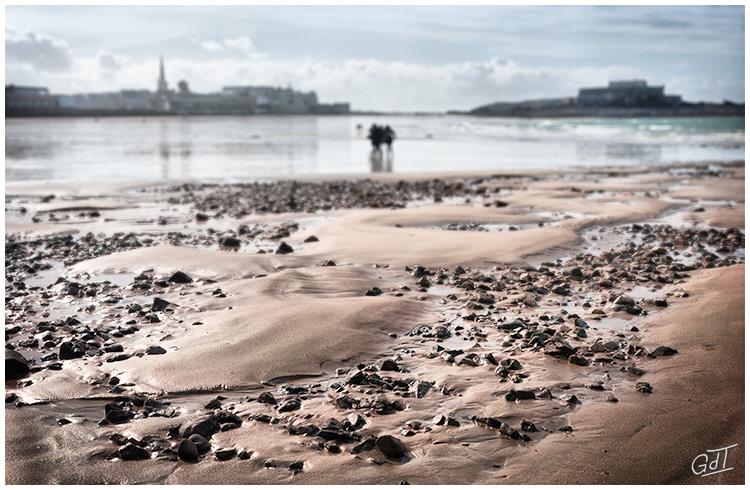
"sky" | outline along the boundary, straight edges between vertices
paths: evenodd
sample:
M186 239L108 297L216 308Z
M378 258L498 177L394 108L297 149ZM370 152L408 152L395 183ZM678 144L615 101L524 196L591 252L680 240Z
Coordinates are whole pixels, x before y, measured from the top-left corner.
M653 7L469 6L453 7L301 6L201 7L10 6L6 8L6 83L46 86L56 93L111 91L127 88L156 89L159 55L164 55L167 80L171 88L184 79L195 92L219 91L223 85L276 85L316 91L322 102L349 101L355 110L438 111L470 108L490 102L576 95L578 88L605 85L609 80L643 78L691 101L744 101L744 6L717 7L675 6Z

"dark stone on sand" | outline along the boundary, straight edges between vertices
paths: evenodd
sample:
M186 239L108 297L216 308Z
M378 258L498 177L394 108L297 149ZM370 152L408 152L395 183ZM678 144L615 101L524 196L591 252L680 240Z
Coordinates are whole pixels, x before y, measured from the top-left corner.
M587 366L589 365L589 361L585 357L576 355L571 355L568 359L571 364L574 364L580 366Z
M380 363L379 370L382 371L399 371L399 367L395 360L389 359L385 359Z
M365 296L378 296L383 294L382 289L381 291L378 287L374 287L365 292Z
M427 276L422 276L418 282L417 285L418 285L423 288L429 288L433 285L431 283L427 278Z
M152 311L164 311L173 304L170 302L158 297L154 297L152 307Z
M123 346L120 344L111 344L103 347L104 352L111 353L123 352L124 350Z
M408 450L400 440L390 435L385 435L377 438L375 442L376 447L388 458L391 459L398 460L402 458L407 454Z
M67 425L72 423L73 422L69 420L64 418L61 418L57 420L58 425L63 426Z
M146 354L151 355L159 355L166 354L167 351L162 347L157 345L151 345L153 346L149 346L146 350Z
M79 358L83 357L86 351L86 347L82 342L74 341L61 342L58 355L60 360L67 360L72 359Z
M636 391L643 393L652 393L653 389L651 385L647 382L637 382L635 386Z
M534 391L530 390L520 390L512 389L506 393L505 396L506 401L531 400L536 398Z
M336 266L336 264L334 260L328 259L329 260L325 260L322 264L323 267L329 267Z
M200 457L197 447L195 443L189 439L183 439L180 443L178 450L178 456L180 460L191 463L196 463L199 461Z
M185 273L181 271L176 271L168 280L168 282L176 283L181 284L185 284L192 283L193 279Z
M27 360L19 353L10 349L5 349L5 380L12 380L21 378L29 374L30 370Z
M546 343L544 347L544 354L559 357L568 357L576 351L566 342L562 340L553 340Z
M511 370L518 370L522 369L522 365L516 359L512 358L508 358L500 362L500 365L506 369Z
M423 381L416 381L413 387L413 391L416 397L417 398L421 398L425 397L431 388L433 384L429 382Z
M521 425L521 430L528 432L538 432L538 430L534 423L530 421L526 420L522 420Z
M373 437L369 437L357 445L352 447L351 452L354 454L358 454L362 452L371 450L376 447L376 439Z
M109 423L117 424L124 423L128 421L132 418L134 414L130 411L124 410L119 406L112 403L108 403L105 407L105 418Z
M237 454L237 450L233 448L226 449L217 449L215 453L216 459L220 461L227 461L233 459Z
M206 438L210 438L214 434L220 430L218 424L213 416L204 416L204 417L194 420L184 422L180 427L180 431L179 432L182 437L189 437L194 434L200 435Z
M318 242L319 240L316 236L312 235L311 235L304 240L304 243L309 243Z
M578 399L576 395L571 395L565 399L566 403L570 405L576 405L581 404L580 400Z
M214 399L210 401L203 407L210 410L215 410L221 408L221 403L218 399Z
M233 237L222 237L219 241L221 247L225 248L238 249L241 247L241 242L239 238Z
M288 467L290 471L292 471L296 474L302 471L304 466L304 462L302 461L297 461L290 463Z
M206 214L201 212L197 212L195 216L196 221L200 222L204 222L208 220L209 218L210 217Z
M194 443L200 455L203 455L209 452L211 448L210 444L207 438L199 434L193 434L187 439Z
M273 395L269 392L262 392L258 397L257 401L260 403L275 405L277 401Z
M294 398L288 400L284 402L276 409L280 412L287 412L297 410L301 407L301 402L299 398Z
M248 450L242 449L237 454L238 459L242 460L246 460L250 459L253 453L253 452Z
M677 350L668 346L659 346L650 353L649 356L654 357L671 356L678 353Z
M625 295L619 295L614 301L615 304L623 306L634 306L635 304L635 300Z
M295 251L294 250L290 245L285 242L282 241L277 248L275 252L275 254L282 254L280 255L289 254Z
M558 431L568 433L573 432L573 428L571 426L567 425L566 425L559 428Z
M134 444L130 443L118 449L118 455L122 460L126 461L143 460L150 459L150 453L145 449Z

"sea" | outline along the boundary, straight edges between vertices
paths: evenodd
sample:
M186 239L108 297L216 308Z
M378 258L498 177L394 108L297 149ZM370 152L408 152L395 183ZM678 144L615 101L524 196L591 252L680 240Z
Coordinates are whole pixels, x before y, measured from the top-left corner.
M534 170L613 165L650 165L691 162L745 160L744 117L643 118L627 119L544 119L482 118L460 115L263 116L88 117L84 118L13 118L5 120L5 181L94 181L113 178L121 181L164 180L234 181L329 174L351 174L424 172ZM398 135L392 149L373 152L366 135L370 124L390 125Z

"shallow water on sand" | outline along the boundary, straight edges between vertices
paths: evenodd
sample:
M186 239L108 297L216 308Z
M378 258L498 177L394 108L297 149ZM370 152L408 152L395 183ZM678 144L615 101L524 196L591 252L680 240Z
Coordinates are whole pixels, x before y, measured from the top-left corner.
M481 118L454 115L448 116L257 116L80 118L6 119L6 180L11 181L27 180L168 179L207 179L230 180L315 174L389 172L545 169L576 166L651 164L713 160L744 160L744 118L723 117L654 119L537 119ZM371 154L366 134L371 123L389 124L398 132L393 153Z

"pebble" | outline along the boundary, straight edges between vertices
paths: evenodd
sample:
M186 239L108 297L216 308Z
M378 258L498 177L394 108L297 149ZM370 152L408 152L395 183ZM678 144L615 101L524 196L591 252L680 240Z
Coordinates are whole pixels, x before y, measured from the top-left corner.
M402 458L406 455L408 451L405 445L398 439L389 435L385 435L377 438L375 442L376 447L383 453L383 455L390 459L400 460Z

